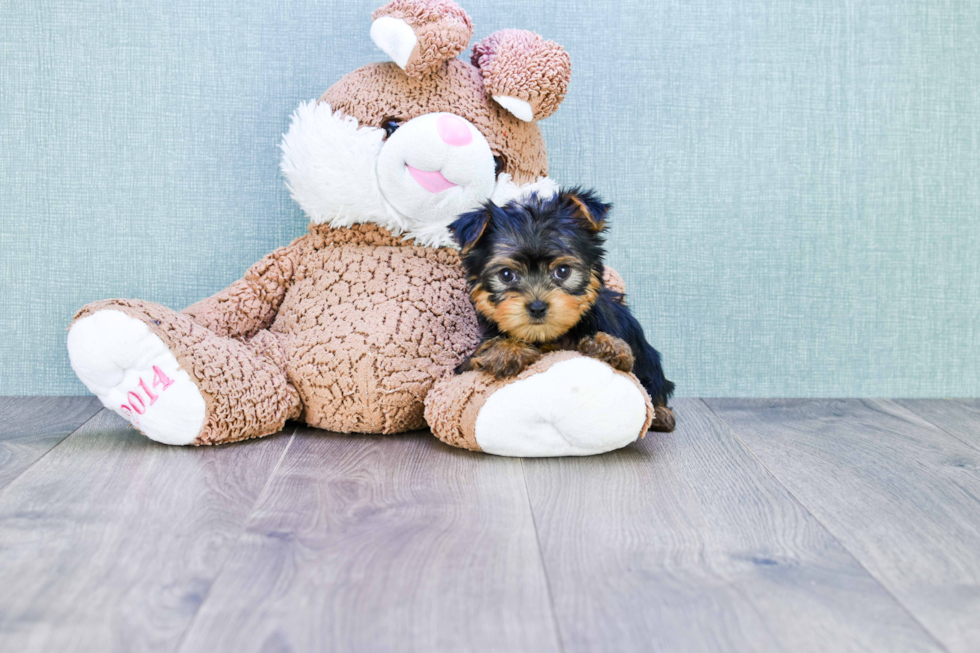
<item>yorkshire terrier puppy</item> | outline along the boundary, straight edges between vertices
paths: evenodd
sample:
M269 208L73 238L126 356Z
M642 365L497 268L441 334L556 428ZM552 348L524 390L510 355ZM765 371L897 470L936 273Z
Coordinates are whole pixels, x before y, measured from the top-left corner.
M484 338L474 354L457 367L457 373L481 369L499 378L516 375L547 352L566 348L606 362L617 369L635 374L656 406L666 407L675 385L664 377L659 353L646 341L641 326L625 305L623 295L603 286L604 233L610 205L602 202L593 192L570 188L546 200L534 195L524 201L513 201L501 208L488 201L482 208L461 215L450 227L461 250L461 258ZM667 410L671 428L674 421Z

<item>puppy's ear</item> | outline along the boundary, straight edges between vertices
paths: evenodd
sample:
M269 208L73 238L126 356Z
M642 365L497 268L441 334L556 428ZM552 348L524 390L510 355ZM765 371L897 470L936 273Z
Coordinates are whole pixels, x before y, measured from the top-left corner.
M460 215L449 227L455 240L459 246L463 255L468 253L484 235L492 217L493 206L492 202L487 202L484 206Z
M563 190L559 195L559 201L565 206L575 212L578 217L582 219L593 232L601 232L607 227L606 219L612 205L602 201L594 191L577 188Z

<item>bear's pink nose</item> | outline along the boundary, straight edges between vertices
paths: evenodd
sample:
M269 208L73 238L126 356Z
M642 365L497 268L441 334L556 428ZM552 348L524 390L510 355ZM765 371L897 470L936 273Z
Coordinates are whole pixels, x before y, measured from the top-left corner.
M472 140L472 135L468 125L463 119L451 114L441 114L437 121L437 130L442 140L446 143L452 146L464 146L469 144Z

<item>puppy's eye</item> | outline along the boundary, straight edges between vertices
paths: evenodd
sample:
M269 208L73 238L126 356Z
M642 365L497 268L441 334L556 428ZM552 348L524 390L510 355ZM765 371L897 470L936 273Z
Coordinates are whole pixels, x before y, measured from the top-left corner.
M389 138L400 126L401 122L396 119L388 119L381 125L385 132L385 139Z
M566 265L560 265L553 270L553 274L556 279L560 280L564 280L568 278L571 272L571 268Z
M516 274L511 270L506 268L498 272L498 277L503 283L508 284L513 283L516 279Z
M494 156L495 170L495 176L499 176L505 169L505 163L502 157L498 156Z

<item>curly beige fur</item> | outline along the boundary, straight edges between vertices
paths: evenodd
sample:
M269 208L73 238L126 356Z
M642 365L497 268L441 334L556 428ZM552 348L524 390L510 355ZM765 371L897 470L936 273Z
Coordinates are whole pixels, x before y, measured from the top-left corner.
M561 46L530 31L513 29L506 29L493 33L474 46L471 61L482 70L486 88L490 94L514 97L529 102L536 120L546 118L555 112L567 93L571 72L570 57Z
M395 0L373 12L373 18L389 17L402 19L412 28L418 41L409 58L404 73L410 77L418 77L435 69L440 63L453 58L465 50L473 34L473 25L469 16L455 3L450 0Z

